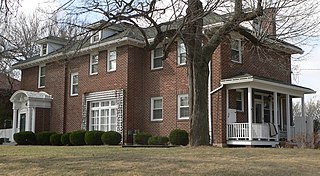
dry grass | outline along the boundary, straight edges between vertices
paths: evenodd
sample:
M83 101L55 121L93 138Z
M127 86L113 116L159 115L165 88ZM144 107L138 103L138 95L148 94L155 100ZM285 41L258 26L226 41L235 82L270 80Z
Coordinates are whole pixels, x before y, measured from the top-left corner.
M320 175L320 150L296 149L271 149L253 148L249 149L245 148L218 148L208 147L192 148L188 147L166 148L128 148L101 146L65 147L41 146L0 146L0 175L100 175L279 175L283 176L288 175Z

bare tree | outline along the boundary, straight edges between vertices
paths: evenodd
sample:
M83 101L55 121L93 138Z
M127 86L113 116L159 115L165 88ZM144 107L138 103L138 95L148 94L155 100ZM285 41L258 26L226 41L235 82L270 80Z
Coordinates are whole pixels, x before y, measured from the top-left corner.
M232 32L238 32L254 45L257 51L263 51L258 48L275 44L269 41L279 41L275 38L286 39L298 43L315 34L319 25L319 19L315 17L319 3L318 1L292 0L211 0L167 0L163 1L153 0L96 0L80 1L69 0L58 9L57 13L62 11L68 15L75 16L83 16L84 14L99 15L108 22L101 24L98 29L103 29L114 23L124 22L129 23L136 27L140 31L140 35L144 37L145 45L145 49L150 50L154 49L158 45L164 45L164 60L167 56L167 50L177 38L181 38L185 42L187 53L187 60L189 87L189 101L191 136L191 146L209 145L208 124L208 103L207 99L208 93L208 82L209 70L208 63L212 60L212 55L219 45L228 38ZM218 19L215 18L211 19L214 25L204 28L204 19L210 19L210 15L217 15ZM148 40L150 37L146 31L146 27L152 27L154 33L153 40ZM278 32L270 32L275 30L276 27ZM165 23L163 19L170 21Z

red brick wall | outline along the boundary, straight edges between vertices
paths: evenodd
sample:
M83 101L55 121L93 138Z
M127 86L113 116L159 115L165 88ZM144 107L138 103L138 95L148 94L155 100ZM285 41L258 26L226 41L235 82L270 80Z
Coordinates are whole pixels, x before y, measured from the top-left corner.
M36 108L36 119L35 132L50 131L50 127L51 115L50 109L42 108Z

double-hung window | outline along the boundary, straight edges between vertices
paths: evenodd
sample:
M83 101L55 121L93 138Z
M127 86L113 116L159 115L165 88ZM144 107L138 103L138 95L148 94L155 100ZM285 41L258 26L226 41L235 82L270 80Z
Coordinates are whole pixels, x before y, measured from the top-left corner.
M163 119L163 98L161 97L154 97L152 98L151 99L151 121L162 121Z
M47 46L49 45L45 44L42 44L42 55L46 55L47 53Z
M95 43L100 41L101 35L101 31L97 31L99 32L92 32L91 41L91 43Z
M242 63L242 47L241 40L239 39L232 39L231 42L231 60L234 62L238 63Z
M186 63L186 48L184 43L182 42L178 42L178 56L177 60L178 58L177 62L178 60L178 65L185 65Z
M71 96L74 96L78 95L78 73L72 73L71 76Z
M244 94L243 90L236 90L236 110L239 111L243 112L244 110Z
M161 47L159 48L155 48L157 49L152 50L151 63L151 69L159 69L163 68L163 48Z
M116 57L117 59L116 53L116 49L112 49L108 51L108 54L107 61L108 59L107 64L107 70L108 72L113 71L117 70L116 69Z
M98 59L98 54L93 54L95 55L91 55L90 62L90 75L93 75L98 74L98 63L99 57Z
M38 83L38 88L44 88L45 86L45 72L46 68L45 65L40 65L39 68Z
M178 95L178 119L180 120L185 119L189 119L189 111L188 98L188 94L184 94L182 95Z

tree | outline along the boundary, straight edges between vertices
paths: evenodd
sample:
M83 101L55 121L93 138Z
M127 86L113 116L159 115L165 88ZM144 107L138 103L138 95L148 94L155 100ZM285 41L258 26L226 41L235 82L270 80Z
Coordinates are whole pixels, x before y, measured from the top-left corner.
M305 116L314 120L314 132L319 132L320 130L320 100L312 99L309 100L309 101L305 103ZM301 108L301 104L297 102L298 103L294 103L293 108L293 116L294 118L301 117L302 115Z
M209 69L208 65L214 52L221 43L233 32L238 32L245 37L249 41L253 43L257 50L261 47L275 43L267 43L268 39L288 39L297 43L316 33L316 29L319 25L319 19L315 17L319 3L318 1L307 2L303 0L232 0L166 0L162 1L154 0L97 0L79 1L69 0L59 8L56 12L62 12L72 16L81 16L85 14L90 14L99 15L107 21L99 26L98 29L103 29L115 23L124 22L131 24L139 30L145 41L145 49L150 50L154 49L157 45L164 44L164 60L167 55L167 50L177 38L181 38L185 42L187 53L187 60L189 87L189 97L190 125L191 129L190 142L191 146L209 145L208 122L208 103L207 99L208 93L208 83ZM220 23L207 28L203 27L205 17L211 16L210 15L218 16ZM153 27L154 36L152 41L148 40L149 36L146 32L146 27ZM278 33L268 31L273 28L278 27ZM94 29L88 27L88 32L92 32ZM211 23L216 23L218 19L214 19ZM275 16L279 16L278 21L275 21ZM170 21L165 23L163 19ZM252 27L244 27L248 25Z

